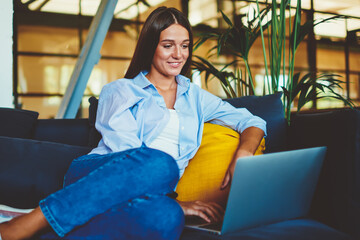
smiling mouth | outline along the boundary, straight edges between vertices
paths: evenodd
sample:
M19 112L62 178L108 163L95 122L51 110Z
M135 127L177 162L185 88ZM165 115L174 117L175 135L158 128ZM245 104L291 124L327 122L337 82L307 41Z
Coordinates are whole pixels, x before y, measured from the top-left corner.
M181 64L181 62L169 62L169 65L173 67L179 67Z

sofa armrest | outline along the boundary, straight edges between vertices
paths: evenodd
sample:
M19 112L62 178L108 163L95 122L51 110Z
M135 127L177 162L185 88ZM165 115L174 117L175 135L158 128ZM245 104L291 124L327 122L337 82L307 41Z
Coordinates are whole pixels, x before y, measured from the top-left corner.
M12 207L21 208L34 208L38 205L40 200L52 193L62 188L64 176L73 159L88 153L92 148L36 140L6 137L0 136L0 204L4 204Z
M311 216L320 221L326 224L355 236L360 237L359 227L360 229L360 110L343 109L329 112L308 114L300 114L294 115L288 133L288 148L293 149L320 146L327 146L328 150L310 212Z

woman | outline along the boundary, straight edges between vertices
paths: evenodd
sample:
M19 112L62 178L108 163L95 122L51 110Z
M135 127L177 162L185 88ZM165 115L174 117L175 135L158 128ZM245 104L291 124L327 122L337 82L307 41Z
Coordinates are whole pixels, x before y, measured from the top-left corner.
M253 155L265 133L265 122L244 109L235 109L231 105L190 83L190 80L183 76L188 71L191 61L193 41L190 24L181 12L173 8L160 7L151 13L143 26L131 64L124 78L105 85L99 98L96 127L103 137L98 146L87 155L74 160L65 177L64 188L41 201L39 207L29 214L22 216L0 226L0 233L4 239L24 239L52 228L57 235L69 239L79 238L120 239L176 239L180 236L184 222L184 215L198 216L209 222L222 219L223 209L217 203L191 202L177 202L166 195L174 190L189 161L195 154L200 145L204 122L210 122L231 127L241 133L240 143L223 181L222 188L229 186L236 158ZM57 237L53 232L41 236L46 238Z

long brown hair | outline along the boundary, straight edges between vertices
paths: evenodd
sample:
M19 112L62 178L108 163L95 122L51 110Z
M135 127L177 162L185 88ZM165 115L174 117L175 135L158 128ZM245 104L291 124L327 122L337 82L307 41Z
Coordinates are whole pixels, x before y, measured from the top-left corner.
M160 33L171 25L175 23L179 24L188 30L190 43L189 44L189 56L181 72L182 75L185 75L189 69L191 64L192 53L193 43L193 37L190 23L183 13L176 9L175 8L159 7L152 12L146 20L142 29L129 67L125 75L125 78L133 78L139 74L142 70L150 71L151 65L160 37Z

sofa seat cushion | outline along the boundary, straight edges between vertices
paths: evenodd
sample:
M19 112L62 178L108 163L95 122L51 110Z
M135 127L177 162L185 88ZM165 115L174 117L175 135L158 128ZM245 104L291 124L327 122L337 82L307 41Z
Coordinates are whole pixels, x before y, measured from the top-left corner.
M34 132L35 124L37 120L39 113L32 111L15 109L7 108L0 108L0 136L14 137L21 138L32 138Z
M0 137L0 151L1 155L0 162L0 204L18 208L33 208L38 206L39 201L57 190L62 189L63 178L72 160L89 152L90 148L42 141L5 137Z
M230 233L220 237L212 235L208 233L187 229L184 229L183 233L180 240L207 240L212 239L235 240L305 240L317 240L321 239L332 240L350 240L351 238L347 235L319 222L309 219L295 219L293 220L289 220L267 225L240 231L234 233Z

